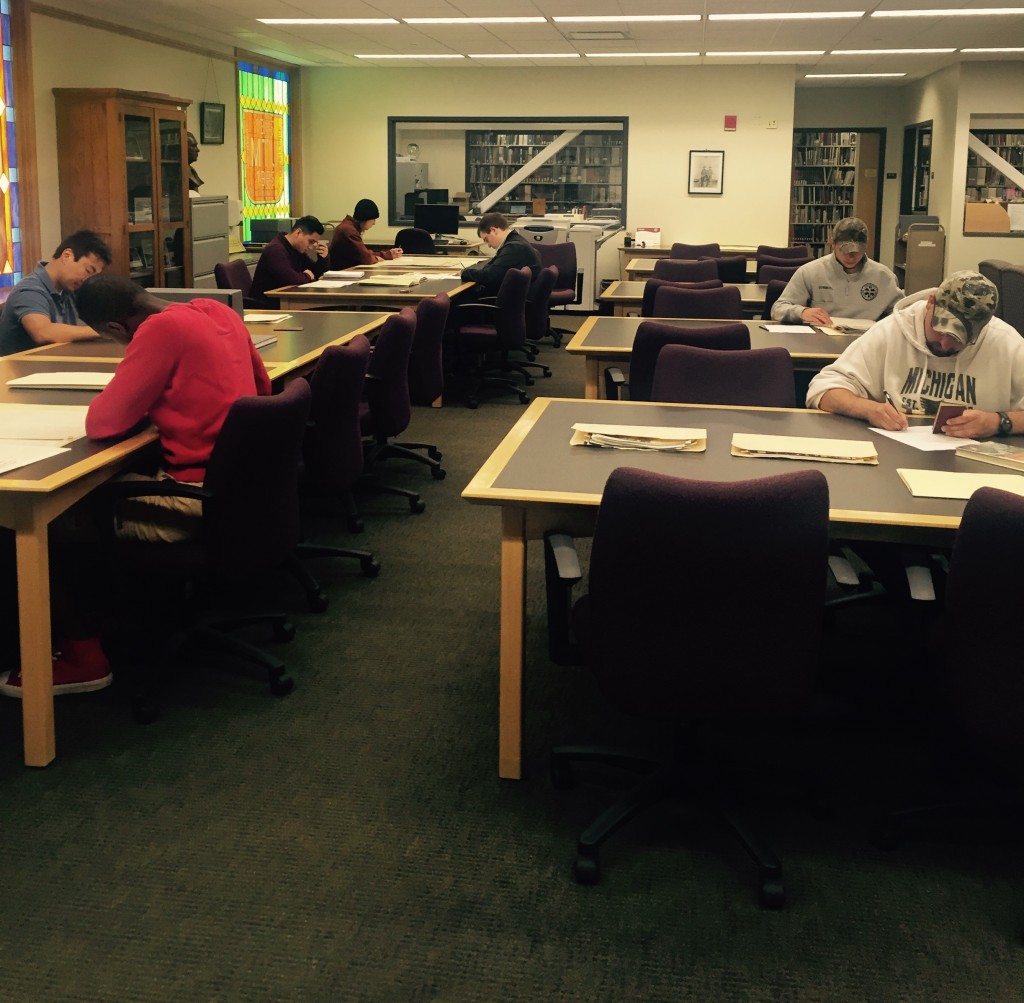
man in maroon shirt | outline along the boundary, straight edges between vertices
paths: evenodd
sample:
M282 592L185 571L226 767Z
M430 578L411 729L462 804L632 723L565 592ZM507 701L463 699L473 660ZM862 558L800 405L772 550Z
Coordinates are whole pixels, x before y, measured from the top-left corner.
M327 244L322 240L324 229L323 225L315 216L307 215L296 220L293 228L290 232L278 235L265 246L256 267L249 295L263 306L273 308L279 304L265 295L268 290L311 282L320 277L329 268ZM316 258L311 258L309 253L315 251Z

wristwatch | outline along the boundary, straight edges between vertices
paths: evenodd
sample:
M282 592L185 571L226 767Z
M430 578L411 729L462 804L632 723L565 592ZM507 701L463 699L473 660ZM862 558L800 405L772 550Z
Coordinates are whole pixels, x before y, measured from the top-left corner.
M1013 423L1006 412L998 412L999 421L998 436L1005 436L1013 434Z

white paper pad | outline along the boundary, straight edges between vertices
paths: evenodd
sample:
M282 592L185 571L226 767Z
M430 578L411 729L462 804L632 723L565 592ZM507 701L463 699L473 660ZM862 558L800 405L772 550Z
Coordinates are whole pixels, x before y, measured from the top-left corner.
M743 433L733 433L731 455L743 456L871 464L877 465L877 451L871 441L849 440Z
M32 463L68 452L67 449L50 445L29 442L8 440L0 440L0 474Z
M954 450L964 444L976 444L977 440L956 438L933 432L931 425L915 425L902 430L886 430L870 426L870 430L877 433L922 451L933 451Z
M816 328L803 324L767 324L761 326L766 332L774 334L801 333L814 333Z
M33 373L7 381L7 385L13 388L34 389L94 390L102 390L114 376L113 372L85 372L58 371Z
M966 500L980 487L995 487L1020 495L1024 495L1024 476L1017 474L999 474L971 473L898 468L897 472L914 497Z
M0 440L13 440L45 442L54 445L62 445L85 436L85 420L88 406L70 406L6 403L0 403Z
M244 323L277 323L291 317L290 313L272 313L253 311L246 311L244 317Z

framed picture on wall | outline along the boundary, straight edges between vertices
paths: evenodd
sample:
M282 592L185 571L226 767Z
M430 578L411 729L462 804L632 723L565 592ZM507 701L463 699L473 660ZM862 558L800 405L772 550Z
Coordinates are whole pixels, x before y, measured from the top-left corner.
M724 157L724 151L690 151L689 156L688 194L698 194L719 195L723 194Z
M224 103L200 102L200 142L206 144L218 145L224 143L224 130L225 108Z

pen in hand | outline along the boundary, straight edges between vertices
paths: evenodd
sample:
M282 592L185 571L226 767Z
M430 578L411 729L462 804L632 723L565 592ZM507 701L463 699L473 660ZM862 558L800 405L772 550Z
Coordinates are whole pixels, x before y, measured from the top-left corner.
M896 414L898 423L896 429L903 429L907 427L908 423L902 409L898 407L892 396L887 390L883 389L882 391L885 401L893 410Z
M883 390L882 392L886 402L895 410L899 411L892 397L887 390Z

